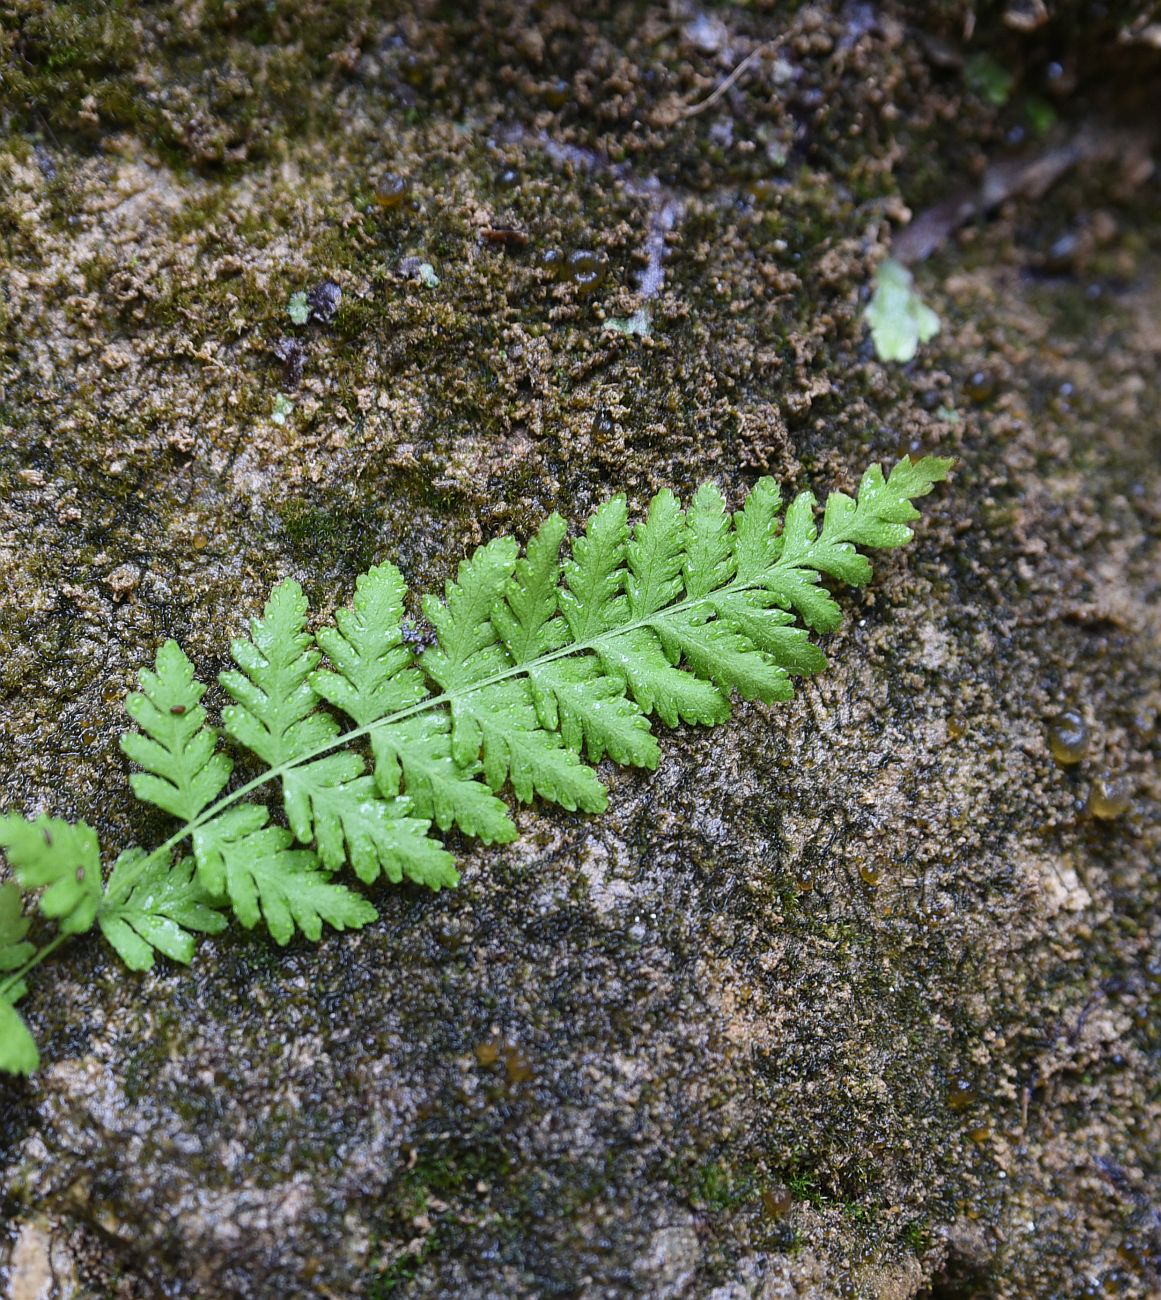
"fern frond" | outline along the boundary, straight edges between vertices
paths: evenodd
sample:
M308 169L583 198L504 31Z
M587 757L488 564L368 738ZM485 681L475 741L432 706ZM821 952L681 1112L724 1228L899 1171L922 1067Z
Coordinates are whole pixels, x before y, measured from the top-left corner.
M180 826L157 850L122 852L102 893L97 837L86 824L0 815L0 840L21 887L42 892L40 911L59 922L60 935L39 951L31 947L17 885L0 886L0 1070L26 1072L36 1067L36 1047L13 1005L24 991L24 975L64 937L88 929L94 921L131 968L148 969L158 952L188 962L196 933L220 930L226 905L247 928L263 921L277 942L368 924L377 915L369 902L332 878L347 864L362 882L410 880L437 890L458 881L452 857L431 831L455 828L487 843L508 843L517 833L500 792L526 802L537 795L570 810L601 811L608 795L592 766L603 758L652 769L660 756L650 722L714 724L729 716L732 696L768 702L790 698L795 676L818 672L827 662L807 631L834 631L842 610L822 579L865 584L872 568L860 550L902 546L918 513L912 503L947 476L951 461L929 457L865 471L856 498L833 492L819 522L811 492L798 493L783 515L778 485L762 478L732 516L715 484L702 484L686 512L667 489L657 494L632 532L623 495L598 507L562 559L567 528L558 514L546 519L522 555L511 537L481 546L423 607L438 639L416 662L402 639L405 584L396 567L382 563L358 578L353 602L312 638L306 600L297 582L282 582L231 650L236 667L218 678L233 702L221 711L224 731L265 765L254 778L228 791L231 764L201 706L205 689L177 643L165 642L125 706L140 730L122 737L122 750L142 769L130 778L136 795L180 819ZM288 829L272 823L269 808L246 798L269 782L280 782ZM355 724L344 733L332 708ZM174 855L188 838L193 856ZM359 746L370 746L372 772Z
M228 755L217 751L217 734L206 725L206 713L200 702L207 688L195 678L193 665L175 641L169 640L157 652L154 670L139 670L140 691L126 696L125 710L141 730L120 736L120 749L146 771L130 775L132 791L139 798L187 821L196 817L226 786L233 768Z
M336 671L322 669L309 673L309 683L315 694L346 713L359 725L368 724L412 705L428 694L422 673L413 666L410 651L404 646L401 628L406 587L401 574L392 564L383 563L358 576L353 604L335 613L336 627L324 627L317 633L317 641Z
M517 830L508 815L507 807L477 776L482 769L478 761L458 763L451 756L450 719L444 711L433 711L415 715L395 724L378 726L369 734L376 763L376 780L382 794L390 797L404 790L415 813L434 822L443 831L455 825L464 833L487 844L512 842Z
M564 565L565 588L559 594L560 607L572 633L573 643L584 643L625 622L628 615L627 601L623 593L626 576L624 565L625 550L628 539L628 517L625 496L617 495L599 506L587 522L583 536L577 539L572 548L572 557Z
M516 565L518 550L513 538L497 538L477 550L470 559L460 563L456 580L446 582L444 601L430 594L424 598L424 613L438 634L438 645L426 651L422 659L424 671L447 692L456 691L486 678L510 663L491 620L493 611L504 592Z
M287 817L296 838L302 843L316 842L319 859L327 871L338 871L347 860L363 883L372 883L382 873L397 884L404 876L434 889L458 883L452 855L426 837L430 822L409 816L409 800L379 798L374 780L365 774L361 756L341 751L288 770L283 779Z

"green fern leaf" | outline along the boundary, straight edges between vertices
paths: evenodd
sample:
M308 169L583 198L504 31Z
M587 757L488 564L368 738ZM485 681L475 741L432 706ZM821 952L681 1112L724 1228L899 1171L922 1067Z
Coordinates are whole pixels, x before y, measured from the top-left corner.
M771 477L761 477L749 492L741 510L734 514L734 565L737 581L747 585L759 582L779 560L782 548L782 538L779 532L779 513L781 509L781 490Z
M401 626L405 585L401 574L393 565L384 563L358 576L353 606L337 611L335 619L338 628L326 627L318 631L317 642L337 671L322 669L310 673L309 682L315 693L347 714L361 727L418 702L428 693L421 673L411 665L411 653L403 644Z
M707 621L708 609L704 606L694 610L681 610L658 615L650 622L671 662L675 665L684 660L700 678L714 682L725 692L735 689L744 699L774 702L792 698L793 688L786 671L769 656L754 648L744 636L721 621Z
M17 1075L29 1075L38 1068L40 1058L36 1044L23 1019L13 1006L23 989L16 993L9 991L0 995L0 1071Z
M454 825L467 834L487 844L512 842L517 830L508 815L507 806L476 776L482 769L478 761L458 764L451 757L450 720L445 712L430 711L392 725L377 727L371 733L377 786L383 795L392 796L404 791L417 815L430 819L443 831Z
M602 672L600 662L592 656L559 659L529 670L529 679L539 723L548 731L559 730L564 743L578 755L584 748L590 762L596 763L607 753L614 762L655 769L659 759L659 747L651 731L648 719L634 702L625 697L625 682Z
M513 679L484 687L452 702L452 758L459 763L474 762L482 750L483 775L494 791L509 783L517 798L527 803L536 794L569 810L602 811L607 805L607 793L591 768L581 762L574 751L566 747L558 735L540 728L527 680Z
M379 797L374 780L364 773L363 760L356 754L342 751L294 768L283 777L287 816L296 837L302 844L315 840L323 868L336 872L348 858L357 876L366 883L372 883L382 873L397 884L404 876L434 889L458 883L453 856L426 835L431 822L407 816L408 802L399 798L389 802Z
M320 657L305 629L308 604L298 583L290 579L276 586L266 604L262 619L251 620L251 637L234 639L230 652L240 670L220 673L219 682L237 703L222 710L222 722L231 737L261 758L268 765L274 768L323 747L339 733L337 724L331 715L316 711L317 698L308 680Z
M725 587L733 576L736 564L734 539L732 535L731 524L721 493L715 484L706 482L698 488L688 513L688 532L684 563L685 587L687 596L695 599L704 597Z
M771 608L776 598L768 591L751 589L743 591L728 591L711 595L706 601L722 621L739 632L754 646L791 674L808 675L821 671L828 664L825 655L809 638L807 631L795 625L794 616L782 608Z
M567 644L569 640L568 627L558 613L558 587L561 571L559 552L567 529L564 520L555 512L547 518L528 545L525 557L516 562L513 578L506 585L504 600L496 604L491 615L492 624L516 665L528 663Z
M131 970L144 971L153 968L155 951L184 964L192 959L194 948L193 932L216 934L226 927L226 919L215 909L195 875L193 860L185 858L173 867L167 856L147 856L141 849L130 849L120 855L108 880L97 918L101 931Z
M336 613L337 628L322 628L317 640L338 671L317 670L308 679L317 695L347 713L362 727L419 703L428 693L421 673L411 665L411 654L402 644L401 625L405 584L396 567L385 563L358 577L353 606ZM516 835L505 806L481 783L451 762L447 720L429 713L392 727L378 727L370 732L377 790L386 797L398 796L405 766L406 791L414 811L447 830L453 823L488 842L507 842ZM411 879L440 886L455 882L450 857L436 845L426 848L417 843L405 857L412 865L406 868L392 850L383 862L392 880L398 868ZM372 810L370 832L355 831L356 841L391 843L395 834L377 828L390 818L381 810ZM352 863L362 879L373 880L378 870L365 855ZM337 867L340 859L320 842L320 856L326 866ZM417 819L409 819L406 838L416 840ZM305 829L311 822L299 812L297 824Z
M682 571L685 554L686 527L683 513L673 493L666 488L652 498L645 521L636 526L626 552L629 570L626 586L632 617L640 619L672 603L682 588Z
M572 633L573 643L583 643L625 622L628 616L627 600L623 594L627 573L624 567L625 551L628 538L627 505L623 495L618 495L603 503L588 520L583 536L577 539L572 548L572 557L563 565L566 587L559 594L560 607Z
M667 726L676 727L681 722L704 725L712 725L724 721L730 714L729 701L714 685L672 665L654 634L643 627L608 639L597 648L600 662L608 674L625 682L636 703L644 713L656 713Z
M71 825L63 820L41 816L32 822L10 814L0 816L0 844L12 865L17 882L26 890L43 889L39 904L42 914L57 921L63 934L78 934L87 931L95 919L102 888L99 848L95 831L82 821Z
M337 929L358 928L376 919L377 913L367 900L331 880L319 867L313 851L290 848L294 838L284 828L265 825L267 810L253 805L243 805L198 828L194 833L199 878L210 894L226 894L237 918L247 928L253 928L261 919L278 944L287 944L297 928L310 940L320 939L323 921Z
M445 583L445 600L428 595L424 601L424 612L438 634L439 644L425 652L422 659L424 670L446 691L454 691L478 682L511 664L491 621L493 610L503 595L514 570L518 552L513 538L498 538L477 550L471 558L460 564L456 580Z
M228 781L233 766L228 756L217 751L217 734L205 725L207 716L200 702L206 687L195 679L193 666L176 642L169 640L157 652L154 672L144 668L138 673L142 691L128 695L124 708L145 734L133 732L123 734L119 742L124 753L147 771L131 775L130 783L135 795L181 819L191 820L219 794Z

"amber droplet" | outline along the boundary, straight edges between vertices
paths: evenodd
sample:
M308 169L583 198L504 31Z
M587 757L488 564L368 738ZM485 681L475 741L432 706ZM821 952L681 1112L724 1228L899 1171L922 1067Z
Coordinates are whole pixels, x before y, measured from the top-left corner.
M506 1079L509 1084L515 1084L529 1082L535 1075L530 1061L518 1046L511 1044L505 1046L504 1060Z
M949 739L954 740L960 739L967 734L968 727L966 722L961 719L953 717L949 717L946 724Z
M602 441L612 436L615 432L615 422L611 413L607 408L602 407L596 412L593 422L592 431L595 439Z
M549 82L542 90L542 96L545 103L551 110L556 111L564 107L571 97L571 84L563 78L556 78Z
M965 1079L956 1079L947 1088L946 1101L949 1109L956 1112L962 1111L974 1104L977 1099L977 1094L969 1081Z
M989 400L995 392L995 380L987 371L980 370L972 374L964 383L964 393L974 403L981 404Z
M608 269L608 258L602 253L584 249L572 251L567 260L567 275L584 293L590 293L600 286L606 277Z
M969 1130L967 1134L969 1140L978 1146L984 1145L989 1139L991 1135L990 1130L985 1126L978 1126Z
M202 551L208 544L208 539L204 533L196 533L192 540L192 545L195 551Z
M373 193L372 202L382 210L391 210L400 208L409 196L412 188L409 177L393 173L384 177Z
M1088 799L1088 810L1095 817L1102 820L1113 820L1128 810L1131 802L1132 788L1127 778L1107 773L1103 773L1093 780Z
M563 254L559 249L549 248L542 251L537 258L540 268L552 274L557 278L562 278L565 263Z
M879 886L883 877L881 869L875 864L863 862L859 867L859 874L862 881L868 888L875 888Z
M814 877L812 872L808 869L804 869L795 875L795 887L798 892L803 894L812 892L814 888Z
M1089 743L1089 732L1087 724L1079 711L1069 707L1051 720L1048 727L1048 739L1049 747L1057 763L1062 766L1069 766L1078 763L1084 758Z

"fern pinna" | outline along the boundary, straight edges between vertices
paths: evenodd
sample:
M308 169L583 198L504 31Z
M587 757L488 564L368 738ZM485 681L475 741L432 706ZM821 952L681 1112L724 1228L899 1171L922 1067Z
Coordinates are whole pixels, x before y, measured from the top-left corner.
M603 758L653 769L660 755L650 722L716 724L729 716L731 694L768 703L791 697L793 676L815 673L827 662L807 632L833 632L842 616L822 576L862 586L872 574L861 548L897 547L912 538L913 501L946 477L952 461L930 457L866 470L856 498L832 492L817 526L814 495L803 491L782 514L778 485L762 478L731 516L716 485L704 483L684 512L671 491L661 490L632 529L623 495L600 505L561 559L567 524L553 513L521 552L510 536L487 542L422 606L438 640L416 657L403 638L405 581L388 562L359 576L352 604L312 636L299 583L283 581L231 651L236 667L218 679L230 701L220 713L227 738L260 760L260 775L231 786L233 762L201 703L206 689L178 644L166 641L125 706L137 729L121 737L135 795L176 818L174 834L153 850L125 849L104 879L95 831L51 817L0 816L0 841L16 878L0 887L0 1070L28 1074L38 1063L37 1047L15 1008L30 970L68 937L97 926L131 969L148 970L157 953L188 963L196 934L221 931L229 911L247 928L262 922L277 942L365 925L377 916L368 899L335 878L347 866L363 884L407 879L437 890L458 881L453 859L435 833L455 828L486 843L510 842L517 833L500 792L593 813L606 807L606 792L593 766ZM38 891L41 915L56 923L57 934L38 949L29 940L22 891ZM268 805L266 785L280 788L275 811Z

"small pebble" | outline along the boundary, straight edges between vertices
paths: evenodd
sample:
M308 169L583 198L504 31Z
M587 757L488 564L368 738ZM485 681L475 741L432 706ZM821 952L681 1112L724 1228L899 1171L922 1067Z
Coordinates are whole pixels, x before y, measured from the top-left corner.
M308 292L307 301L311 320L324 324L330 323L335 316L341 303L342 295L340 285L329 279L322 282Z

